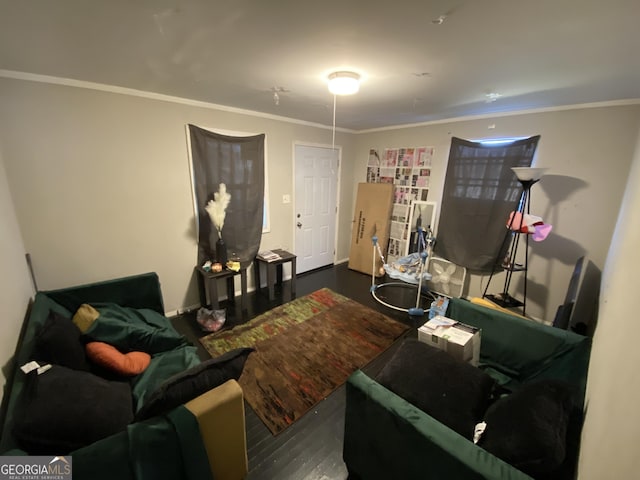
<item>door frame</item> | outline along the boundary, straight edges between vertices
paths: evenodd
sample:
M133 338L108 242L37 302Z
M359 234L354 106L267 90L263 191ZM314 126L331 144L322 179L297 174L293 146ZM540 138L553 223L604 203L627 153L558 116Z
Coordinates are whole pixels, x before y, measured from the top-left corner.
M330 144L316 143L303 141L294 141L292 144L292 196L293 204L291 221L292 219L293 253L297 252L295 227L296 229L296 208L297 204L296 191L296 146L324 148L337 150L337 157L338 165L336 175L336 207L335 218L334 241L333 264L336 264L340 222L339 224L341 204L340 200L341 186L342 153L343 147L337 144L333 146Z

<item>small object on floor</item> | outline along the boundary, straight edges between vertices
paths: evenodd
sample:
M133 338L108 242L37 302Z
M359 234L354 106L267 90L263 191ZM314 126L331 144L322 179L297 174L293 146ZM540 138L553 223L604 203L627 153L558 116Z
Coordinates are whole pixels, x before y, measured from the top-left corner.
M212 310L203 307L198 310L196 319L203 331L210 332L217 332L224 326L226 319L226 311L223 309L216 309Z

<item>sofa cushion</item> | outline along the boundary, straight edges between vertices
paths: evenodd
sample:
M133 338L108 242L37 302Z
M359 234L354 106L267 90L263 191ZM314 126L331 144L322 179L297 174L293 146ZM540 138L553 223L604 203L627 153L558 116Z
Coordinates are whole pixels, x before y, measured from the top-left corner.
M132 351L134 352L123 353L113 346L103 342L90 342L86 344L86 352L89 359L96 364L110 371L123 376L133 376L141 373L150 365L151 357L147 352Z
M20 404L17 408L13 432L18 444L30 454L64 454L120 431L124 430L133 417L133 412L130 385L126 382L116 382L108 381L88 372L74 370L54 364L50 369L39 375L34 371L29 374Z
M77 310L74 314L72 320L75 325L79 328L82 333L85 333L92 325L99 316L99 312L92 306L88 304L82 304Z
M488 375L469 364L460 362L445 352L412 338L404 341L376 378L379 383L422 410L434 418L466 438L472 438L475 425L482 417L488 405L494 382Z
M134 417L138 422L166 412L232 379L238 380L242 372L248 355L253 352L254 348L240 348L228 352L216 358L208 360L185 371L171 377L161 384L148 398Z
M32 354L32 358L41 363L47 363L59 365L76 370L88 371L90 367L86 357L84 345L81 340L81 332L71 320L52 310L50 310L44 323L37 333Z
M485 416L486 428L478 444L491 453L526 473L535 476L552 472L561 466L565 458L566 451L567 429L571 416L575 391L568 383L552 380L538 380L524 385L512 394L502 398L489 407Z

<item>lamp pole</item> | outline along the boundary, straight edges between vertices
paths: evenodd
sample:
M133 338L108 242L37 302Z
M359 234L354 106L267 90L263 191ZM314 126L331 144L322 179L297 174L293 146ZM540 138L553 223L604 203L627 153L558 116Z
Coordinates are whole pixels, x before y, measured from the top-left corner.
M531 175L523 176L528 169L535 174L535 171L545 169L522 168L514 170L522 187L522 191L516 212L512 214L507 227L507 231L501 245L488 282L483 293L483 298L488 298L500 306L507 308L522 307L522 314L526 316L527 282L529 246L529 234L526 232L524 263L519 265L516 261L519 243L524 223L524 214L530 214L530 205L531 187L540 180L540 175ZM523 300L519 301L509 294L510 285L514 272L524 272ZM486 294L494 274L499 267L506 271L505 279L502 293L491 295ZM510 241L509 254L501 258L506 245ZM516 218L519 223L515 226Z

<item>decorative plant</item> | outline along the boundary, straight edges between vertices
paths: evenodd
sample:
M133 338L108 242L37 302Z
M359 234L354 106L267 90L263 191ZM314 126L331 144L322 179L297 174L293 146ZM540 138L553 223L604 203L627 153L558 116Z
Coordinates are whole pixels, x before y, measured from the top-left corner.
M218 192L214 192L214 199L208 202L205 208L212 222L218 233L219 238L221 238L221 232L223 227L226 214L226 210L231 200L231 195L227 193L225 183L220 183Z

